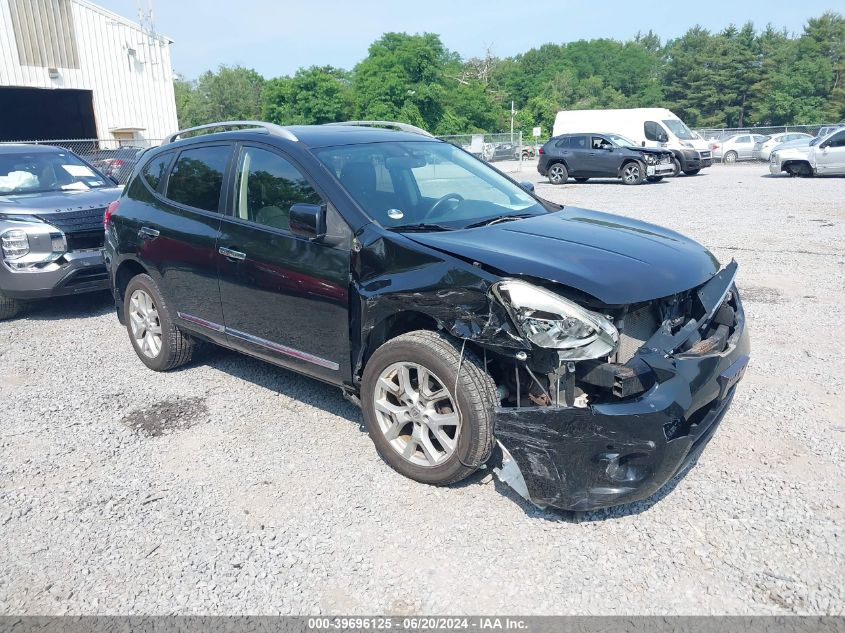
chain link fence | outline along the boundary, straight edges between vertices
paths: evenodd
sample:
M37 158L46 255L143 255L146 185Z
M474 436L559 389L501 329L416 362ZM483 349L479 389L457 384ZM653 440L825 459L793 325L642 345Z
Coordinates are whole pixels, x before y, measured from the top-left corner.
M91 164L104 174L116 179L119 184L125 184L141 153L147 148L159 145L162 139L139 139L130 141L113 139L54 139L52 140L37 140L6 142L0 142L0 146L10 143L19 144L49 145L63 148L73 152Z
M521 169L523 161L533 159L536 155L536 150L533 144L527 145L523 143L523 137L521 132L490 133L440 136L439 138L465 150L479 158L491 163L503 163L496 166L504 171L515 172Z
M785 133L804 133L815 137L824 128L832 128L845 125L845 122L837 124L831 123L824 124L804 125L776 126L733 128L704 128L695 130L704 140L722 140L731 136L744 133L749 134L757 134L769 136L774 134Z

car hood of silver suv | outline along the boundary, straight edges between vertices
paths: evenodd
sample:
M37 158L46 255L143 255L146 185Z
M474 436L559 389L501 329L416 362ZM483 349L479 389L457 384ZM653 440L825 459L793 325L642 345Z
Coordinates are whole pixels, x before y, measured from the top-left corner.
M5 194L0 194L0 219L4 216L37 215L75 211L97 208L103 208L119 198L122 191L122 187L104 187L95 189L82 190Z

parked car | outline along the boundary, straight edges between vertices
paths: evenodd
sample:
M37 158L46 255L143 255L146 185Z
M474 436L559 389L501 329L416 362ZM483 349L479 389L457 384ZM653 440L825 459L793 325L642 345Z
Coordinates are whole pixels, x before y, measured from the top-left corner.
M482 158L488 162L492 162L502 160L519 160L521 155L523 159L531 158L534 155L532 146L522 146L508 142L502 143L485 143Z
M675 173L673 154L668 151L636 146L633 141L617 134L591 133L587 134L570 134L553 137L541 149L537 168L540 174L547 177L552 184L564 184L571 176L578 182L585 182L591 178L621 178L624 183L629 185L640 184L645 180L656 182Z
M108 280L102 258L103 236L103 218L106 207L120 196L120 190L113 181L66 149L43 145L9 144L0 146L0 244L2 248L2 263L0 267L0 320L16 316L26 301L56 296L102 290L108 287Z
M712 165L711 151L706 141L689 129L679 117L666 108L634 108L626 109L572 110L557 112L553 128L553 137L565 134L588 133L594 130L612 130L634 141L634 145L671 151L674 157L674 175L684 174L692 176Z
M98 150L89 154L85 154L84 158L101 172L107 176L113 177L120 184L125 184L132 169L137 161L137 157L145 150L143 148L131 146L124 146L119 148Z
M818 137L822 137L826 136L835 131L840 129L845 128L845 123L841 123L836 125L830 126L821 127L817 135Z
M792 176L837 175L845 175L845 128L834 129L825 136L814 137L806 146L795 146L778 148L771 153L769 166L771 174L779 174L785 172Z
M811 135L803 133L781 133L771 135L767 140L756 142L752 151L752 158L756 160L761 160L768 161L771 153L775 148L785 143L804 140L808 142L813 138Z
M470 154L408 125L379 123L401 129L329 125L283 127L245 122L225 132L201 134L217 125L182 131L146 153L117 202L106 211L106 258L118 315L140 360L151 369L164 372L189 362L199 342L209 341L337 385L351 401L360 404L368 431L382 459L403 475L428 484L451 485L488 462L501 478L537 505L583 510L647 498L698 456L726 412L748 360L749 347L742 304L734 283L736 262L722 268L704 247L672 231L627 218L550 203Z
M756 143L765 143L769 137L764 135L763 134L735 134L721 141L712 141L710 145L714 159L719 159L724 163L731 164L741 160L751 160L753 157L753 151Z

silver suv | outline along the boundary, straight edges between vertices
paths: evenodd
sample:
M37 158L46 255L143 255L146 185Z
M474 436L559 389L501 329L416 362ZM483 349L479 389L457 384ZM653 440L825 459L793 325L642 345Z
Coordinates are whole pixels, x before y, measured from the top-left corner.
M845 127L840 127L829 132L825 136L820 135L810 141L809 145L804 146L781 148L773 151L770 157L769 167L772 174L778 174L785 172L793 176L836 175L845 175Z
M108 279L102 257L104 236L103 218L106 207L120 196L121 190L113 181L69 151L58 147L20 144L16 145L0 145L0 320L16 316L25 301L56 296L108 289Z

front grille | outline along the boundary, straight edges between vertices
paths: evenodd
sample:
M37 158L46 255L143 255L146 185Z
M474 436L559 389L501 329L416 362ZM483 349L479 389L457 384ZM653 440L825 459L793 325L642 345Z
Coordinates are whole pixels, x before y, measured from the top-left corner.
M623 364L632 358L637 351L657 330L659 325L650 306L645 306L637 310L629 313L624 318L624 323L621 329L617 354L617 362Z
M35 216L68 234L84 232L90 232L96 229L103 230L103 219L106 208L96 208L77 211L59 212Z
M702 159L707 159L711 158L711 152L709 151L701 151L699 152Z
M61 212L39 215L37 217L62 231L66 236L69 251L75 251L102 248L104 243L103 217L105 212L105 208L95 208L77 211Z

